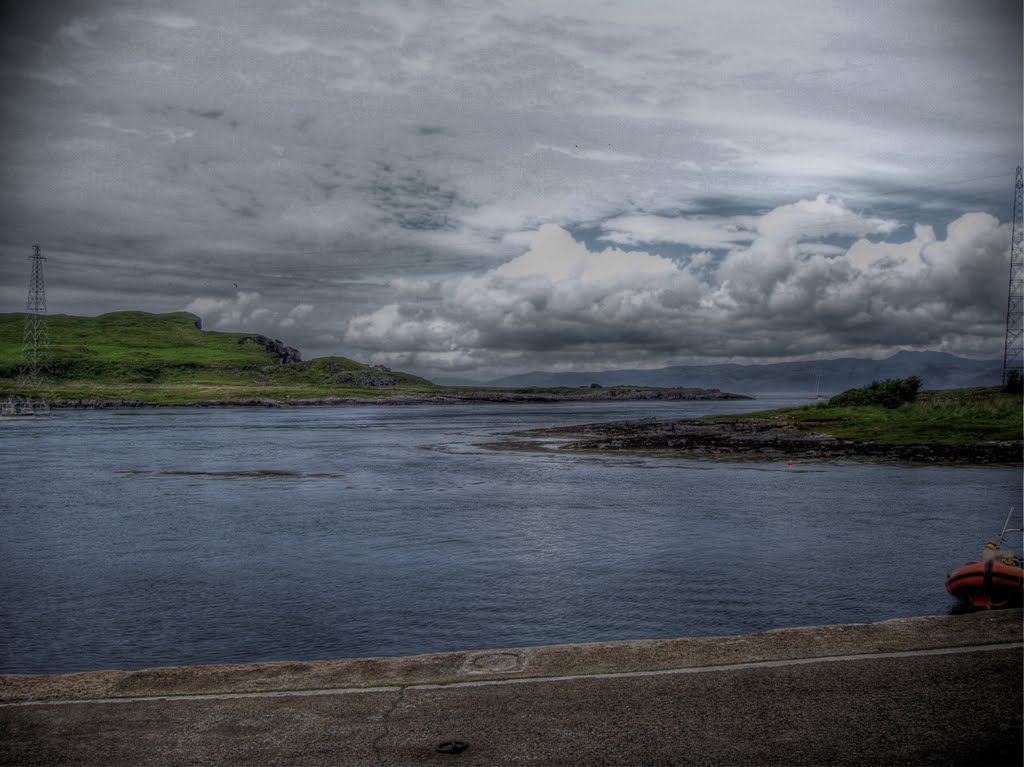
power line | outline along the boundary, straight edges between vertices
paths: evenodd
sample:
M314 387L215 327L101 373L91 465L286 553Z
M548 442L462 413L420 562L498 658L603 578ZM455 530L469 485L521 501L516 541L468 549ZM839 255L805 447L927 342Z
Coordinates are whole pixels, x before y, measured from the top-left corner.
M1022 179L1022 169L1019 165L1016 170L1012 219L1009 280L1003 374L1003 383L1006 384L1011 371L1015 371L1019 374L1024 373L1024 349L1021 342L1024 331L1024 210L1024 179Z

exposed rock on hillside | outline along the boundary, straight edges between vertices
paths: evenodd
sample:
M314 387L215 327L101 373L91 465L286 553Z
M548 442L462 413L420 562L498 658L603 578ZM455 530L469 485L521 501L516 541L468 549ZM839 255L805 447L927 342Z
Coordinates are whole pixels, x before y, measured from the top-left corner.
M246 345L260 345L277 357L277 363L282 365L302 362L300 352L295 348L287 346L279 339L271 339L262 335L248 336L239 340L239 344Z
M375 388L380 387L394 387L397 383L397 379L393 376L379 373L375 371L348 371L337 376L333 379L333 383L339 385L350 385L354 386Z

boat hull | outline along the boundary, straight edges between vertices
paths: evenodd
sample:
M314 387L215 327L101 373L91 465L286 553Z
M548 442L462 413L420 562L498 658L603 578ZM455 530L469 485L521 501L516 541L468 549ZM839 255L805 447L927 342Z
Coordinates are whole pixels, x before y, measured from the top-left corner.
M946 589L953 596L968 603L977 608L996 608L1021 606L1024 601L1024 571L1017 560L1013 565L996 560L982 561L978 560L965 565L952 572L946 580Z

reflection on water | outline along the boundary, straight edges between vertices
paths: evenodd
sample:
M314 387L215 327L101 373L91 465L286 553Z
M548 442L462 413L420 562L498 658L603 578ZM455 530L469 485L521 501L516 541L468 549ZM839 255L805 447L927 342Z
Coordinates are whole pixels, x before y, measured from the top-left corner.
M1019 468L912 468L863 464L741 463L487 450L478 446L517 430L572 423L751 411L789 403L762 401L715 403L649 402L322 408L287 410L170 410L63 413L27 428L0 429L4 471L0 671L34 673L192 663L315 659L615 639L730 634L778 627L946 613L955 605L943 589L946 572L975 557L1022 493Z

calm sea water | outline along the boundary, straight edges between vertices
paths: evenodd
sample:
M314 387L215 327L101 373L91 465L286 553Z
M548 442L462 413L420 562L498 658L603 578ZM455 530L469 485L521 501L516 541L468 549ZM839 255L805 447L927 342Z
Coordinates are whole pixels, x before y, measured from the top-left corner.
M780 627L947 613L954 606L942 587L947 571L976 556L1023 494L1019 468L904 467L862 464L737 464L667 459L490 451L477 446L504 432L530 427L647 417L683 417L796 404L796 400L765 399L754 402L699 403L655 402L317 408L280 410L166 410L65 412L44 420L0 424L2 541L0 551L0 673L46 673L200 663L317 659L585 641L732 634Z

